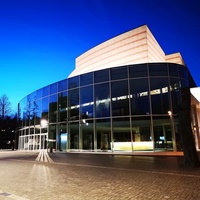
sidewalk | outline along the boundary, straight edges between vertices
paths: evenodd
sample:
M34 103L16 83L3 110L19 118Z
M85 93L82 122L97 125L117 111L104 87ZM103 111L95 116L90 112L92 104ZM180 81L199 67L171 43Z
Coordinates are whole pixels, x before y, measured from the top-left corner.
M97 154L114 155L120 155L137 156L173 156L177 157L178 156L183 156L183 152L161 152L163 151L155 152L144 151L132 152L122 152L118 151L117 153L117 151L113 152L109 151L73 151L65 152L65 151L62 153L78 153L93 154Z

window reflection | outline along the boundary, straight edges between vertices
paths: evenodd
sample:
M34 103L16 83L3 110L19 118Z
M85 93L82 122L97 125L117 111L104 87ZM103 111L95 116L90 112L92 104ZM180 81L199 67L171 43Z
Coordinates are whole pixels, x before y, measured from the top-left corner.
M130 93L132 97L131 100L131 114L134 115L142 115L150 114L149 99L149 92L148 83L148 79L144 78L142 79L134 79L130 80Z
M79 87L79 76L77 76L75 77L69 78L68 81L68 89L71 89Z
M74 90L70 90L68 91L69 103L68 101L69 105L69 119L72 120L78 120L79 118L79 106L80 108L79 99L79 89L72 89Z
M168 76L168 72L167 65L166 63L149 63L149 76Z
M99 84L95 85L95 105L96 117L109 117L110 115L110 99L109 88L109 84L107 83L103 83L105 84Z
M111 68L110 72L111 74L111 80L114 80L127 79L128 75L127 74L127 67L126 66L124 67Z
M58 94L58 107L59 111L58 109L59 114L58 121L62 122L63 121L67 121L67 105L68 107L67 102L67 98L68 100L67 96L67 92L62 92Z
M49 86L47 86L43 88L42 91L42 97L48 96L50 92L49 90Z
M48 120L49 103L48 98L48 97L44 98L42 100L42 118Z
M165 149L173 149L172 138L172 133L171 124L169 116L161 116L157 117L153 117L153 123L154 141L155 148L156 150Z
M171 95L172 103L173 113L177 113L178 111L179 106L180 104L181 98L180 94L181 96L180 89L180 82L178 78L170 78L170 87Z
M151 134L151 121L150 117L132 117L132 136L133 146L133 150L153 150L153 144Z
M140 64L138 65L134 65L129 67L129 77L131 78L146 77L148 76L147 69L147 64Z
M130 118L113 118L113 137L114 141L113 148L115 150L124 150L131 151L132 149L131 141L130 124Z
M80 110L81 118L84 119L90 118L93 117L93 107L94 103L93 102L93 86L87 86L89 87L84 87L80 89L80 104L81 102Z
M168 63L169 72L169 76L179 77L178 76L178 68L177 64Z
M38 100L34 102L35 107L34 105L35 108L36 118L36 125L40 124L42 113L42 101L40 100Z
M109 80L109 70L107 69L105 70L95 71L94 74L94 82L96 83L105 82Z
M64 91L67 90L67 79L65 79L59 82L58 83L58 92Z
M90 73L86 74L80 75L80 86L88 85L93 83L93 73Z
M128 81L116 81L111 83L111 89L112 107L112 115L115 116L120 116L129 115L129 103L128 86ZM119 89L122 88L124 89Z
M55 84L50 85L50 94L54 94L57 93L57 88L58 90L57 85L57 83L53 83Z
M51 123L52 122L56 122L57 116L57 94L55 95L50 96L49 101L49 122Z
M151 96L152 108L152 114L160 114L167 113L171 106L170 105L169 96L169 92L168 79L166 78L161 78L163 79L157 78L151 78L150 81Z
M108 118L104 119L97 119L96 122L96 131L97 145L97 149L106 150L112 149L111 148L111 128L110 119Z

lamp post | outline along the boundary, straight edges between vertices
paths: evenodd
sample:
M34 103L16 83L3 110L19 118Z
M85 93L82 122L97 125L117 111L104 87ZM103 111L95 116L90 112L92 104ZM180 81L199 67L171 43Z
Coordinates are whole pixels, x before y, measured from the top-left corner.
M175 153L177 151L175 137L175 130L172 115L173 117L173 115L172 111L168 111L168 114L170 117L171 128L172 136L173 150Z

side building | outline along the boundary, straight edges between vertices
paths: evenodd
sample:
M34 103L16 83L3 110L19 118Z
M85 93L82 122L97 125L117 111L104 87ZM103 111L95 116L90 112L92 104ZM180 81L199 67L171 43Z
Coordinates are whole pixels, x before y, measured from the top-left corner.
M19 124L17 132L17 140L19 150L30 150L53 149L57 151L170 151L181 151L182 147L177 116L179 107L181 100L181 88L186 87L194 88L196 85L188 69L179 53L166 55L146 25L144 25L113 38L91 49L80 56L76 60L76 69L65 79L42 88L28 95L18 103L18 108ZM199 131L199 101L193 96L192 104L193 116L191 124L194 125L197 148L200 148Z

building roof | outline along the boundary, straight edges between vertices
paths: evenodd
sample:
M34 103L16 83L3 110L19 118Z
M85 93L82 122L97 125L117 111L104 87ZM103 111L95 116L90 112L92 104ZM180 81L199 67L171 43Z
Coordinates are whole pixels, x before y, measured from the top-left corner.
M176 53L168 55L166 55L160 46L147 26L146 24L142 26L117 36L102 43L89 50L76 58L76 69L68 76L70 77L98 70L114 67L125 65L144 63L161 62L170 62L185 65L180 53Z

